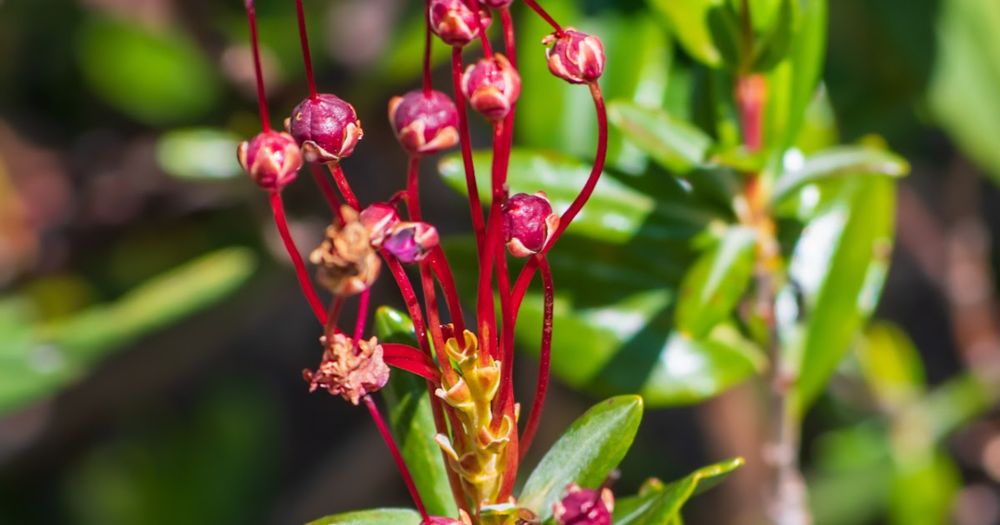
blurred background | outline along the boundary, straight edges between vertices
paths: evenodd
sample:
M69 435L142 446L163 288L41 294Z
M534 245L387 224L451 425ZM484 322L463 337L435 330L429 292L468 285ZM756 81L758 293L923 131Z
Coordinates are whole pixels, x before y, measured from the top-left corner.
M319 359L317 333L276 236L264 196L241 174L235 160L236 143L257 132L252 73L242 2L185 0L0 0L0 524L302 523L333 512L408 501L383 445L363 413L327 396L309 395L300 373ZM875 133L912 162L914 173L899 186L898 246L878 314L878 334L910 349L915 361L899 365L922 379L947 432L929 448L905 448L925 435L893 436L906 425L888 425L852 385L850 363L806 421L803 456L819 523L950 523L984 525L1000 523L1000 415L991 396L968 386L967 375L1000 353L995 244L1000 221L1000 5L994 0L831 0L825 85L843 141ZM354 103L365 124L366 138L345 167L363 202L387 197L404 183L405 159L384 119L387 99L417 84L423 27L418 3L399 0L305 0L321 88ZM634 491L648 475L670 480L726 455L754 455L758 443L741 430L746 385L700 406L649 411L636 446L623 466L622 492ZM260 0L258 6L272 113L286 114L306 93L291 0ZM687 523L756 523L759 501L752 466L691 504ZM569 4L590 22L629 28L631 19L666 27L642 0L551 1L556 11ZM295 234L303 247L316 243L328 218L324 203L308 183L286 191ZM427 166L428 216L446 233L466 232L464 199L446 188ZM542 450L595 399L559 386L549 399L538 450ZM549 147L546 130L525 117L519 142ZM523 38L524 53L540 53L541 27ZM385 281L377 289L376 304L400 304ZM545 103L545 91L526 92L525 110ZM633 31L615 32L620 49L632 48ZM897 455L892 481L879 461ZM913 514L912 501L928 503L935 512ZM674 78L683 83L686 60L679 57ZM520 360L527 378L534 375L534 360ZM577 99L580 114L590 111L586 97ZM450 86L446 72L438 71L437 85ZM909 463L914 449L930 455ZM479 127L477 144L489 138Z

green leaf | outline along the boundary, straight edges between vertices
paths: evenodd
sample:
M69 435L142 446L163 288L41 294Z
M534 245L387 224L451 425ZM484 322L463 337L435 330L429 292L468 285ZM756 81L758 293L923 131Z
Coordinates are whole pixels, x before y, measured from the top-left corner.
M787 55L795 32L797 19L797 0L781 0L779 12L768 33L755 42L753 69L759 72L765 72L777 66Z
M681 508L690 498L715 486L737 469L743 466L745 462L742 458L737 458L699 469L681 480L665 485L656 481L648 482L638 496L623 499L616 502L613 522L617 525L659 525L671 523L680 519Z
M718 244L698 259L681 284L679 302L676 314L676 326L685 335L697 339L704 337L718 324L728 318L747 288L753 275L757 240L755 232L747 228L733 227L728 230Z
M855 176L875 176L902 177L909 173L909 165L906 160L888 151L866 146L839 146L822 151L807 158L801 165L787 170L778 180L772 194L773 205L778 206L786 199L794 195L808 184L817 183L833 178Z
M959 144L963 150L985 168L996 180L1000 180L1000 150L997 146L995 138L1000 135L1000 98L996 87L1000 85L1000 3L990 0L948 0L941 3L937 32L939 50L934 60L935 68L929 91L931 109L938 120Z
M4 345L0 351L0 413L5 413L46 395L54 394L77 379L100 359L150 333L165 327L230 295L252 275L256 262L254 254L245 248L230 248L211 253L155 278L130 292L115 302L92 307L64 320L31 328L30 336L18 337L16 345Z
M422 517L415 511L408 509L373 509L329 516L311 522L307 525L418 525Z
M804 410L823 389L839 363L855 342L865 323L877 304L885 279L893 244L895 208L895 187L892 180L884 178L860 178L846 181L838 196L807 224L790 262L789 274L805 296L805 323L799 336L785 335L785 339L793 349L790 353L801 356L800 374L795 393L795 403L800 411Z
M718 67L722 65L723 57L715 42L709 24L709 15L713 10L721 8L724 4L724 0L689 0L685 1L667 0L650 0L651 5L669 20L674 35L687 53L697 60L711 67Z
M594 194L567 232L576 235L582 235L606 242L620 243L643 238L649 242L667 240L688 239L702 230L714 218L712 213L677 198L668 206L649 195L627 186L604 173ZM575 159L555 153L521 149L515 149L511 157L508 182L512 193L533 193L539 190L546 192L555 210L562 213L579 194L591 172L591 166ZM461 193L466 193L465 175L461 156L453 155L443 158L438 167L447 184ZM487 203L490 196L490 179L491 153L478 151L474 157L478 186L481 198Z
M874 396L884 408L891 410L899 408L913 401L923 394L925 387L925 376L920 354L911 340L899 327L888 323L876 323L865 331L862 343L858 346L857 355L862 373Z
M639 396L621 396L604 401L593 407L577 420L572 425L546 454L526 482L518 500L520 505L535 512L543 521L551 515L553 505L563 494L567 485L572 483L591 488L601 485L607 476L625 456L636 434L642 417L643 401Z
M765 139L770 150L780 156L796 139L805 119L806 111L816 94L823 67L826 48L827 0L803 0L800 4L800 25L791 42L789 55L767 75L768 89L768 101L765 113Z
M181 179L202 180L213 180L231 178L243 173L234 154L240 140L233 134L219 129L209 128L189 128L173 130L159 137L156 148L157 161L161 169L168 174Z
M174 30L161 30L106 18L91 18L84 25L79 36L77 56L85 80L93 91L106 102L135 119L147 124L158 125L196 120L209 112L220 98L221 84L217 71L189 37Z
M452 516L458 513L450 487L447 473L440 448L433 439L437 432L434 421L426 382L416 376L396 370L391 376L390 382L382 392L389 408L389 418L403 456L408 465L422 499L431 515ZM384 306L377 309L375 316L376 333L380 341L417 345L412 321L403 312Z
M712 139L694 125L672 117L663 110L658 108L642 107L625 101L612 101L609 106L609 117L612 124L622 131L635 145L644 151L656 162L671 172L681 174L686 173L700 166L705 162L707 153L712 146Z

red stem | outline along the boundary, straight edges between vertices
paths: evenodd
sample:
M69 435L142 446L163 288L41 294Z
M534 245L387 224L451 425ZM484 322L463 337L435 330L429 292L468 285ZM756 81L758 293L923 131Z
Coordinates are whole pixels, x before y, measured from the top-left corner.
M316 101L318 97L314 76L313 67L309 45L305 17L302 0L296 0L296 4L298 27L304 65L310 92L310 99Z
M383 343L381 345L383 349L383 357L385 362L391 366L402 369L420 376L435 384L440 383L440 374L433 360L420 350L411 346L399 344Z
M516 40L512 17L508 5L500 9L502 25L504 31L505 51L507 56L510 61L512 66L517 67L517 53Z
M340 215L340 202L333 187L325 175L321 172L319 167L314 163L309 163L310 170L312 174L314 181L321 191L327 203L335 217L342 223L343 219Z
M763 110L765 102L766 88L766 81L759 75L738 76L736 88L736 100L739 107L740 122L745 144L748 151L753 152L759 151L763 145Z
M553 322L554 288L550 266L544 257L539 257L544 290L544 309L542 335L540 350L540 364L534 399L529 418L521 438L520 458L523 460L529 449L537 432L549 382L550 374Z
M370 288L365 290L360 294L359 301L358 311L353 339L354 346L359 352L358 343L363 336L365 329L367 320L370 301Z
M286 250L293 263L300 286L316 317L322 326L327 326L327 312L317 294L309 277L304 261L297 248L289 230L281 196L277 191L270 194L270 199L274 220Z
M453 274L444 251L440 246L436 246L430 256L430 265L437 280L440 284L445 296L451 316L451 322L454 324L456 333L463 333L465 330L464 319L464 315Z
M549 252L591 196L603 172L607 154L608 132L607 116L605 105L600 88L596 82L589 85L591 90L598 118L599 132L599 141L595 161L590 175L581 193L562 216L558 228L540 254L544 256ZM538 267L537 258L531 258L522 270L515 284L513 292L513 307L515 312L519 311L521 303L534 274Z
M549 13L542 8L535 0L524 0L524 3L530 7L533 10L551 26L552 26L558 36L563 36L564 31L560 24L553 19Z
M359 202L346 178L342 168L338 163L329 163L327 167L338 188L344 199L350 207L356 210L360 210Z
M263 77L259 45L259 40L254 0L245 0L245 7L247 14L255 72L257 93L260 119L263 131L267 132L271 130L268 107L266 99L266 94Z
M410 156L408 162L406 199L408 212L411 220L416 221L422 221L422 214L419 202L419 176L420 158L416 156Z
M344 303L344 298L338 296L333 299L328 310L327 319L324 329L324 333L328 338L340 332L339 328L336 325L338 319Z
M409 470L402 457L391 433L386 425L384 420L381 415L377 406L370 396L365 396L364 399L365 404L382 437L390 451L402 476L413 501L422 517L425 522L430 519Z
M485 240L485 228L483 214L482 203L479 196L473 160L471 140L466 103L461 87L462 69L462 50L458 47L454 47L452 57L452 71L454 94L458 111L461 142L461 150L464 164L470 211L474 232L476 236L480 259L482 258L483 244Z
M426 0L424 12L425 16L425 44L423 60L423 92L426 97L430 97L432 90L432 84L431 65L433 38L430 23L430 0Z

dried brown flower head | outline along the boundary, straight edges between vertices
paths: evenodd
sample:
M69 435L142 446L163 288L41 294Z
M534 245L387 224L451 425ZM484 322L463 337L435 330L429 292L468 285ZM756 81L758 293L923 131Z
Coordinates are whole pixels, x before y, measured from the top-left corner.
M357 406L364 396L382 389L389 380L390 371L383 359L383 350L374 337L369 340L360 340L356 348L351 339L342 334L336 334L330 339L322 338L325 349L319 368L315 371L305 370L303 376L310 385L310 392L322 388L326 390L332 395L339 395Z
M340 211L345 224L339 225L336 221L327 228L324 242L310 254L310 261L319 266L318 281L337 296L348 296L355 295L369 288L377 279L381 266L381 261L372 245L368 229L362 224L356 211L346 206Z

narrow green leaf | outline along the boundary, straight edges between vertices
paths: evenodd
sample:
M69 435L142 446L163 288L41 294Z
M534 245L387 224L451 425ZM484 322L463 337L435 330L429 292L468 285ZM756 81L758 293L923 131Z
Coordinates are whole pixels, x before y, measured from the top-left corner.
M254 254L245 248L230 248L211 253L155 278L128 293L115 302L92 307L67 319L41 326L26 326L4 345L0 345L0 414L22 406L41 397L54 394L80 377L96 362L116 350L124 348L136 340L221 300L232 293L251 276L256 263Z
M866 146L841 146L824 150L809 157L800 165L787 170L778 180L772 194L772 204L777 206L807 185L838 177L859 176L875 176L902 177L909 173L909 165L906 160L891 152Z
M636 434L642 417L643 401L639 396L621 396L604 401L595 406L574 422L562 437L553 445L527 480L518 500L520 505L535 512L543 521L551 515L553 505L563 494L568 484L573 483L590 488L599 486L625 456Z
M897 409L919 397L925 391L925 377L920 355L912 341L899 327L889 323L876 323L866 331L857 349L857 355L862 373L874 396L885 409Z
M797 15L797 2L793 0L781 0L780 8L777 16L767 34L757 40L754 51L754 57L753 70L760 72L766 72L780 63L787 55L796 29Z
M661 483L647 483L640 495L630 498L626 498L616 504L613 521L617 525L661 525L675 522L681 519L680 512L683 506L690 498L715 486L737 469L743 466L745 462L742 458L735 458L730 460L699 469L681 480L665 485Z
M609 106L609 120L619 129L638 147L643 150L656 162L668 170L680 174L686 173L705 163L707 153L712 146L712 139L696 127L679 119L675 119L659 108L642 107L625 101L613 101Z
M651 5L663 15L669 22L675 36L687 52L695 59L711 67L718 67L722 65L723 55L717 47L709 25L709 15L713 9L721 8L724 4L724 0L690 0L682 2L674 0L650 0Z
M372 510L358 511L325 517L311 522L307 525L418 525L422 518L416 511L407 509L374 509Z
M878 302L887 272L893 244L895 208L895 187L892 180L884 178L861 178L847 181L839 195L807 225L791 259L789 273L805 297L805 322L801 338L795 338L790 344L801 348L790 353L801 354L801 370L795 393L797 409L804 410L822 390L845 354L856 341L859 333Z
M389 418L403 456L409 466L420 495L429 512L434 515L447 516L457 515L457 509L451 491L440 448L433 439L437 432L434 421L426 382L410 374L397 370L392 373L389 383L383 391L389 410ZM376 311L375 318L376 333L381 341L416 345L413 323L405 314L397 310L383 306Z
M753 274L757 241L756 234L748 228L734 227L728 230L716 246L701 256L688 273L681 285L675 321L678 329L687 336L699 339L705 336L718 324L728 318L749 285Z
M190 128L170 131L161 136L157 142L156 155L158 164L163 171L170 175L181 179L200 180L214 180L234 177L242 173L234 153L239 143L238 138L233 134L219 129L207 128Z

